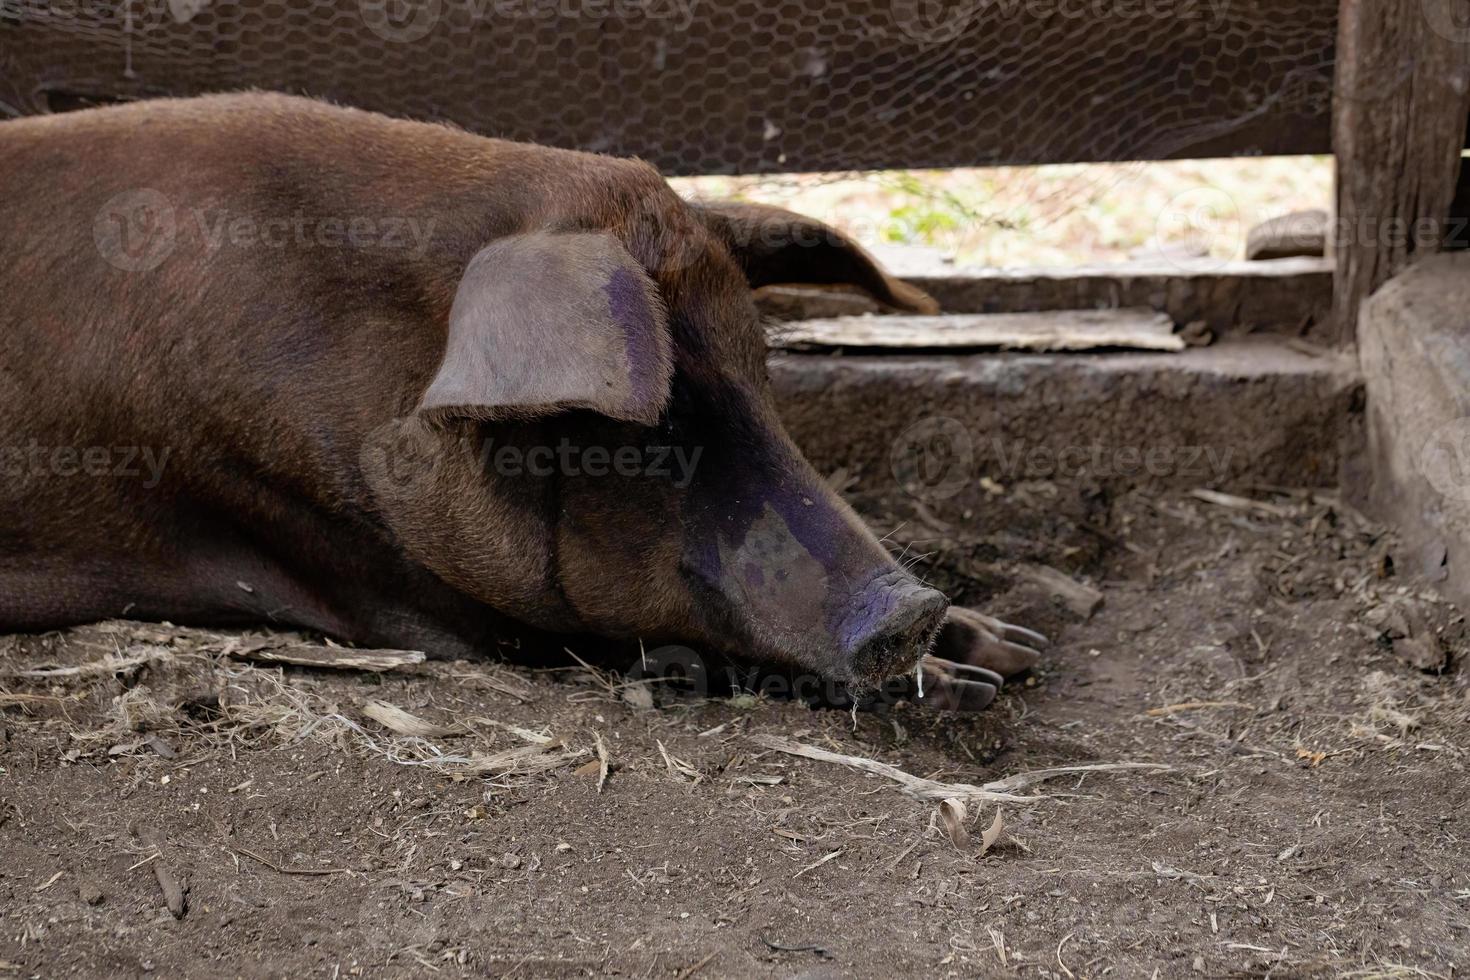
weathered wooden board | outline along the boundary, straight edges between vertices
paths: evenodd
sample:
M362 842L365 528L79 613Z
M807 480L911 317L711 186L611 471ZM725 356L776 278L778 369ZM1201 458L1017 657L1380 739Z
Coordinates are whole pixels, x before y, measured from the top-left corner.
M931 316L852 316L789 322L773 328L771 341L774 346L794 350L849 348L900 350L904 349L1073 351L1116 349L1179 351L1186 346L1168 315L1142 308L1115 310L1083 310L996 314L966 314Z
M1333 315L1345 335L1352 337L1360 305L1367 296L1416 257L1438 252L1450 230L1449 214L1456 187L1470 106L1470 26L1460 20L1460 0L1341 0L1332 131L1337 160L1337 222L1332 241L1337 261Z

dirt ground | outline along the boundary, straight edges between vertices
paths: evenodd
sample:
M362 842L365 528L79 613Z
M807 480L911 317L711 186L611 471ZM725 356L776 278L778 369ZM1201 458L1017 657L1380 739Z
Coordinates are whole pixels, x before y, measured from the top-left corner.
M0 977L781 976L1450 977L1470 963L1470 787L1465 774L1470 732L1462 617L1395 571L1392 540L1328 496L1253 491L1251 499L1107 494L1095 488L988 484L943 501L867 497L857 501L895 545L956 596L1053 636L1043 667L978 716L946 716L905 702L855 715L747 693L699 699L608 672L602 650L578 649L594 667L451 662L377 673L271 666L229 653L285 641L120 622L0 643ZM978 784L1050 767L1149 762L1165 768L1064 773L1021 789L1028 802L968 803L969 842L948 837L936 801L911 798L895 780L766 748L771 734L945 782ZM1042 563L1101 590L1101 608L1059 602L1033 580ZM984 849L999 808L1003 831Z

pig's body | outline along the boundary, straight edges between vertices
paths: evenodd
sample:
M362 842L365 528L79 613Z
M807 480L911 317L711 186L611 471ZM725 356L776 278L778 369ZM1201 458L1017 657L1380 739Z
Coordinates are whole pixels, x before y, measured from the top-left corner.
M515 623L546 630L702 643L789 660L842 680L868 682L913 667L942 622L944 599L903 573L790 446L771 409L749 283L792 278L854 281L895 306L923 306L924 297L885 277L845 241L795 253L757 241L741 252L746 209L703 212L680 201L651 169L637 162L531 147L280 96L248 95L155 103L0 123L0 249L5 299L0 319L0 628L38 631L117 615L223 626L262 623L308 628L351 642L459 654L486 647ZM506 445L520 454L568 443L638 451L645 471L662 444L669 475L525 472L487 463ZM970 622L950 655L983 666L1025 654ZM982 696L983 678L950 674L958 702Z

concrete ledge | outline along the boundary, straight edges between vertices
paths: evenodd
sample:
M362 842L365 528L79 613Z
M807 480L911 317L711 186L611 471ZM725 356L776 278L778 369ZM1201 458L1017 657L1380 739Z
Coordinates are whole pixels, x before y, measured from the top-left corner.
M917 259L898 251L880 254L890 271L935 296L945 313L994 313L1146 307L1168 314L1179 327L1202 319L1219 337L1262 331L1309 338L1320 346L1335 346L1341 338L1331 319L1333 267L1330 260L1318 258L1288 258L1266 261L1220 263L1212 260L1140 261L1107 266L1001 269L947 265L931 258ZM831 287L766 287L756 295L766 314L783 321L878 312L877 304L865 296Z
M1056 269L972 270L958 269L949 275L904 277L934 295L946 312L990 313L1002 311L1149 307L1168 314L1179 326L1203 319L1217 335L1263 330L1310 337L1323 346L1333 346L1339 338L1331 320L1332 266L1326 259L1296 258L1264 262L1162 261L1138 262L1109 266Z
M990 354L959 356L840 356L793 354L772 357L771 371L784 417L795 438L823 472L847 469L865 490L917 478L933 484L986 477L1001 484L1027 479L1098 482L1115 488L1271 485L1303 487L1336 486L1344 457L1360 428L1361 384L1350 359L1333 353L1310 354L1277 340L1250 338L1168 354Z
M1352 475L1348 489L1369 509L1398 527L1404 546L1398 571L1426 575L1458 602L1470 601L1470 253L1451 253L1424 259L1388 282L1365 302L1359 317L1359 344L1367 395L1367 465Z

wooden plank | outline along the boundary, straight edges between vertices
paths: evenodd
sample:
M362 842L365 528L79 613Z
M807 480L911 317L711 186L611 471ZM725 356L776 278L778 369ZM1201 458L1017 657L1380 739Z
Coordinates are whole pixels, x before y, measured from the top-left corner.
M1458 21L1459 0L1340 0L1332 140L1337 160L1337 225L1332 243L1336 250L1334 317L1345 335L1355 335L1359 307L1365 298L1413 259L1438 251L1447 232L1449 209L1454 196L1470 108L1470 29Z
M424 653L416 651L358 649L302 643L280 645L255 645L227 648L226 652L231 656L258 662L287 664L335 669L378 672L399 669L423 663L426 658Z
M1020 313L925 316L853 316L797 321L774 327L771 339L773 346L794 350L846 348L901 350L938 349L1065 351L1116 349L1179 351L1186 347L1169 316L1146 309L1080 310Z
M887 269L933 296L946 313L987 313L1147 307L1169 315L1177 325L1202 320L1217 336L1274 333L1306 338L1323 347L1337 346L1338 336L1332 329L1333 261L1322 258L1294 258L1269 261L1197 262L1135 261L1110 265L1043 268L996 268L915 262L900 250L884 250L879 256ZM766 286L755 294L763 314L784 321L878 313L878 305L865 295L832 287Z

